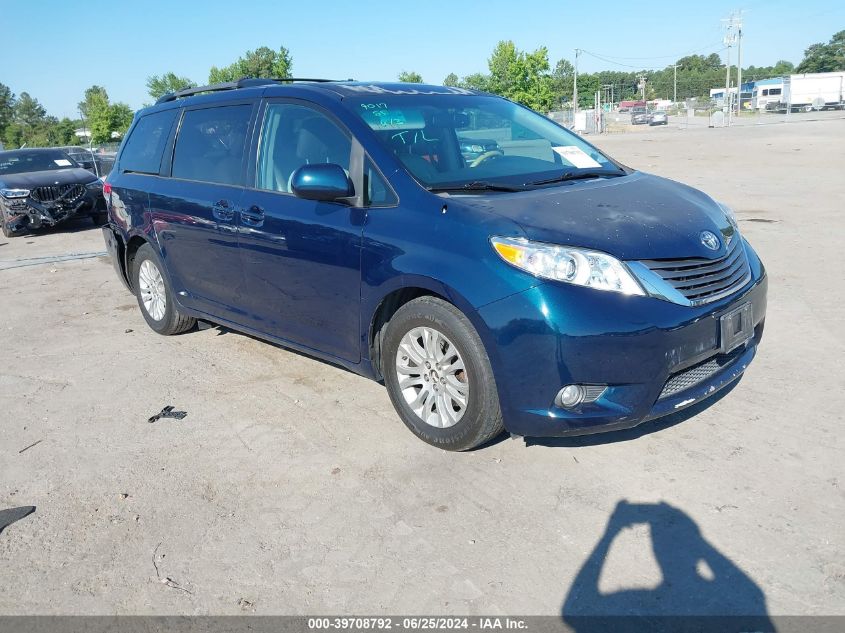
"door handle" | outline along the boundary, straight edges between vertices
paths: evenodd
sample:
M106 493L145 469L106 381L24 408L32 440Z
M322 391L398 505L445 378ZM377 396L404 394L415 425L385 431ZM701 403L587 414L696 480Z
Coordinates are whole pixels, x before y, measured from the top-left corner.
M212 205L212 214L218 221L225 222L231 222L234 218L234 211L232 208L231 204L228 200L222 199Z
M255 204L247 209L241 211L241 220L244 225L251 227L258 228L262 226L264 221L264 210Z

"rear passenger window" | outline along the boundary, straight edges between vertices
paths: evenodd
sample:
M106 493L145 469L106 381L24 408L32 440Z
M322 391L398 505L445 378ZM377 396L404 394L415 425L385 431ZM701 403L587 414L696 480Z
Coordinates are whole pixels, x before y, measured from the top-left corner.
M159 173L163 151L169 135L178 110L174 109L150 114L142 117L135 126L122 151L120 159L120 167L122 171L155 174Z
M172 168L172 176L176 178L232 185L242 184L241 175L246 138L252 106L244 104L185 111L175 146Z

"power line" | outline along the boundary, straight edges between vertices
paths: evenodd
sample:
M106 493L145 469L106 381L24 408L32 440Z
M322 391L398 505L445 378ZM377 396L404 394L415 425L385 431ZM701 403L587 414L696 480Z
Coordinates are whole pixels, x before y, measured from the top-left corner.
M685 56L694 54L721 44L721 40L709 44L682 54L676 55L667 55L643 57L629 56L603 55L603 57L613 60L640 60L663 59L679 59ZM598 54L589 53L594 56Z

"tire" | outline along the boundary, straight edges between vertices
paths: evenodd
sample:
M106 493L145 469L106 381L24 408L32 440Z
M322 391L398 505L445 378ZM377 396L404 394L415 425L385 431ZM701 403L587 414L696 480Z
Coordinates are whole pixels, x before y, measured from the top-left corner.
M490 440L502 432L504 428L497 390L490 362L478 333L467 318L451 304L438 298L426 296L411 301L400 307L387 324L382 347L382 374L391 400L403 422L420 439L436 447L451 451L469 450ZM427 353L423 340L426 336L430 345ZM448 364L459 367L450 371ZM430 362L430 368L425 367L425 362Z
M196 319L180 312L175 302L170 284L160 259L151 244L145 244L138 249L133 262L132 277L133 286L142 315L151 329L162 335L173 335L182 333L191 329L196 325Z

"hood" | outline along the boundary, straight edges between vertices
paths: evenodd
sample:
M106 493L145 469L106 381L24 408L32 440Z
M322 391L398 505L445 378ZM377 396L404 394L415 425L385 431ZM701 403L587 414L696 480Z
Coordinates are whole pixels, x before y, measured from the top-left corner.
M555 244L583 247L605 252L624 260L700 257L712 259L725 255L725 243L733 236L734 230L724 213L710 197L695 189L673 181L639 172L627 176L590 181L574 181L557 186L520 193L461 197L462 202L508 218L519 224L528 239ZM722 246L715 251L703 246L701 239L701 231L710 231L721 237Z
M51 170L13 174L0 174L0 184L6 188L14 188L31 189L38 186L72 184L87 184L96 180L96 176L87 170L80 168L67 168L65 169Z

